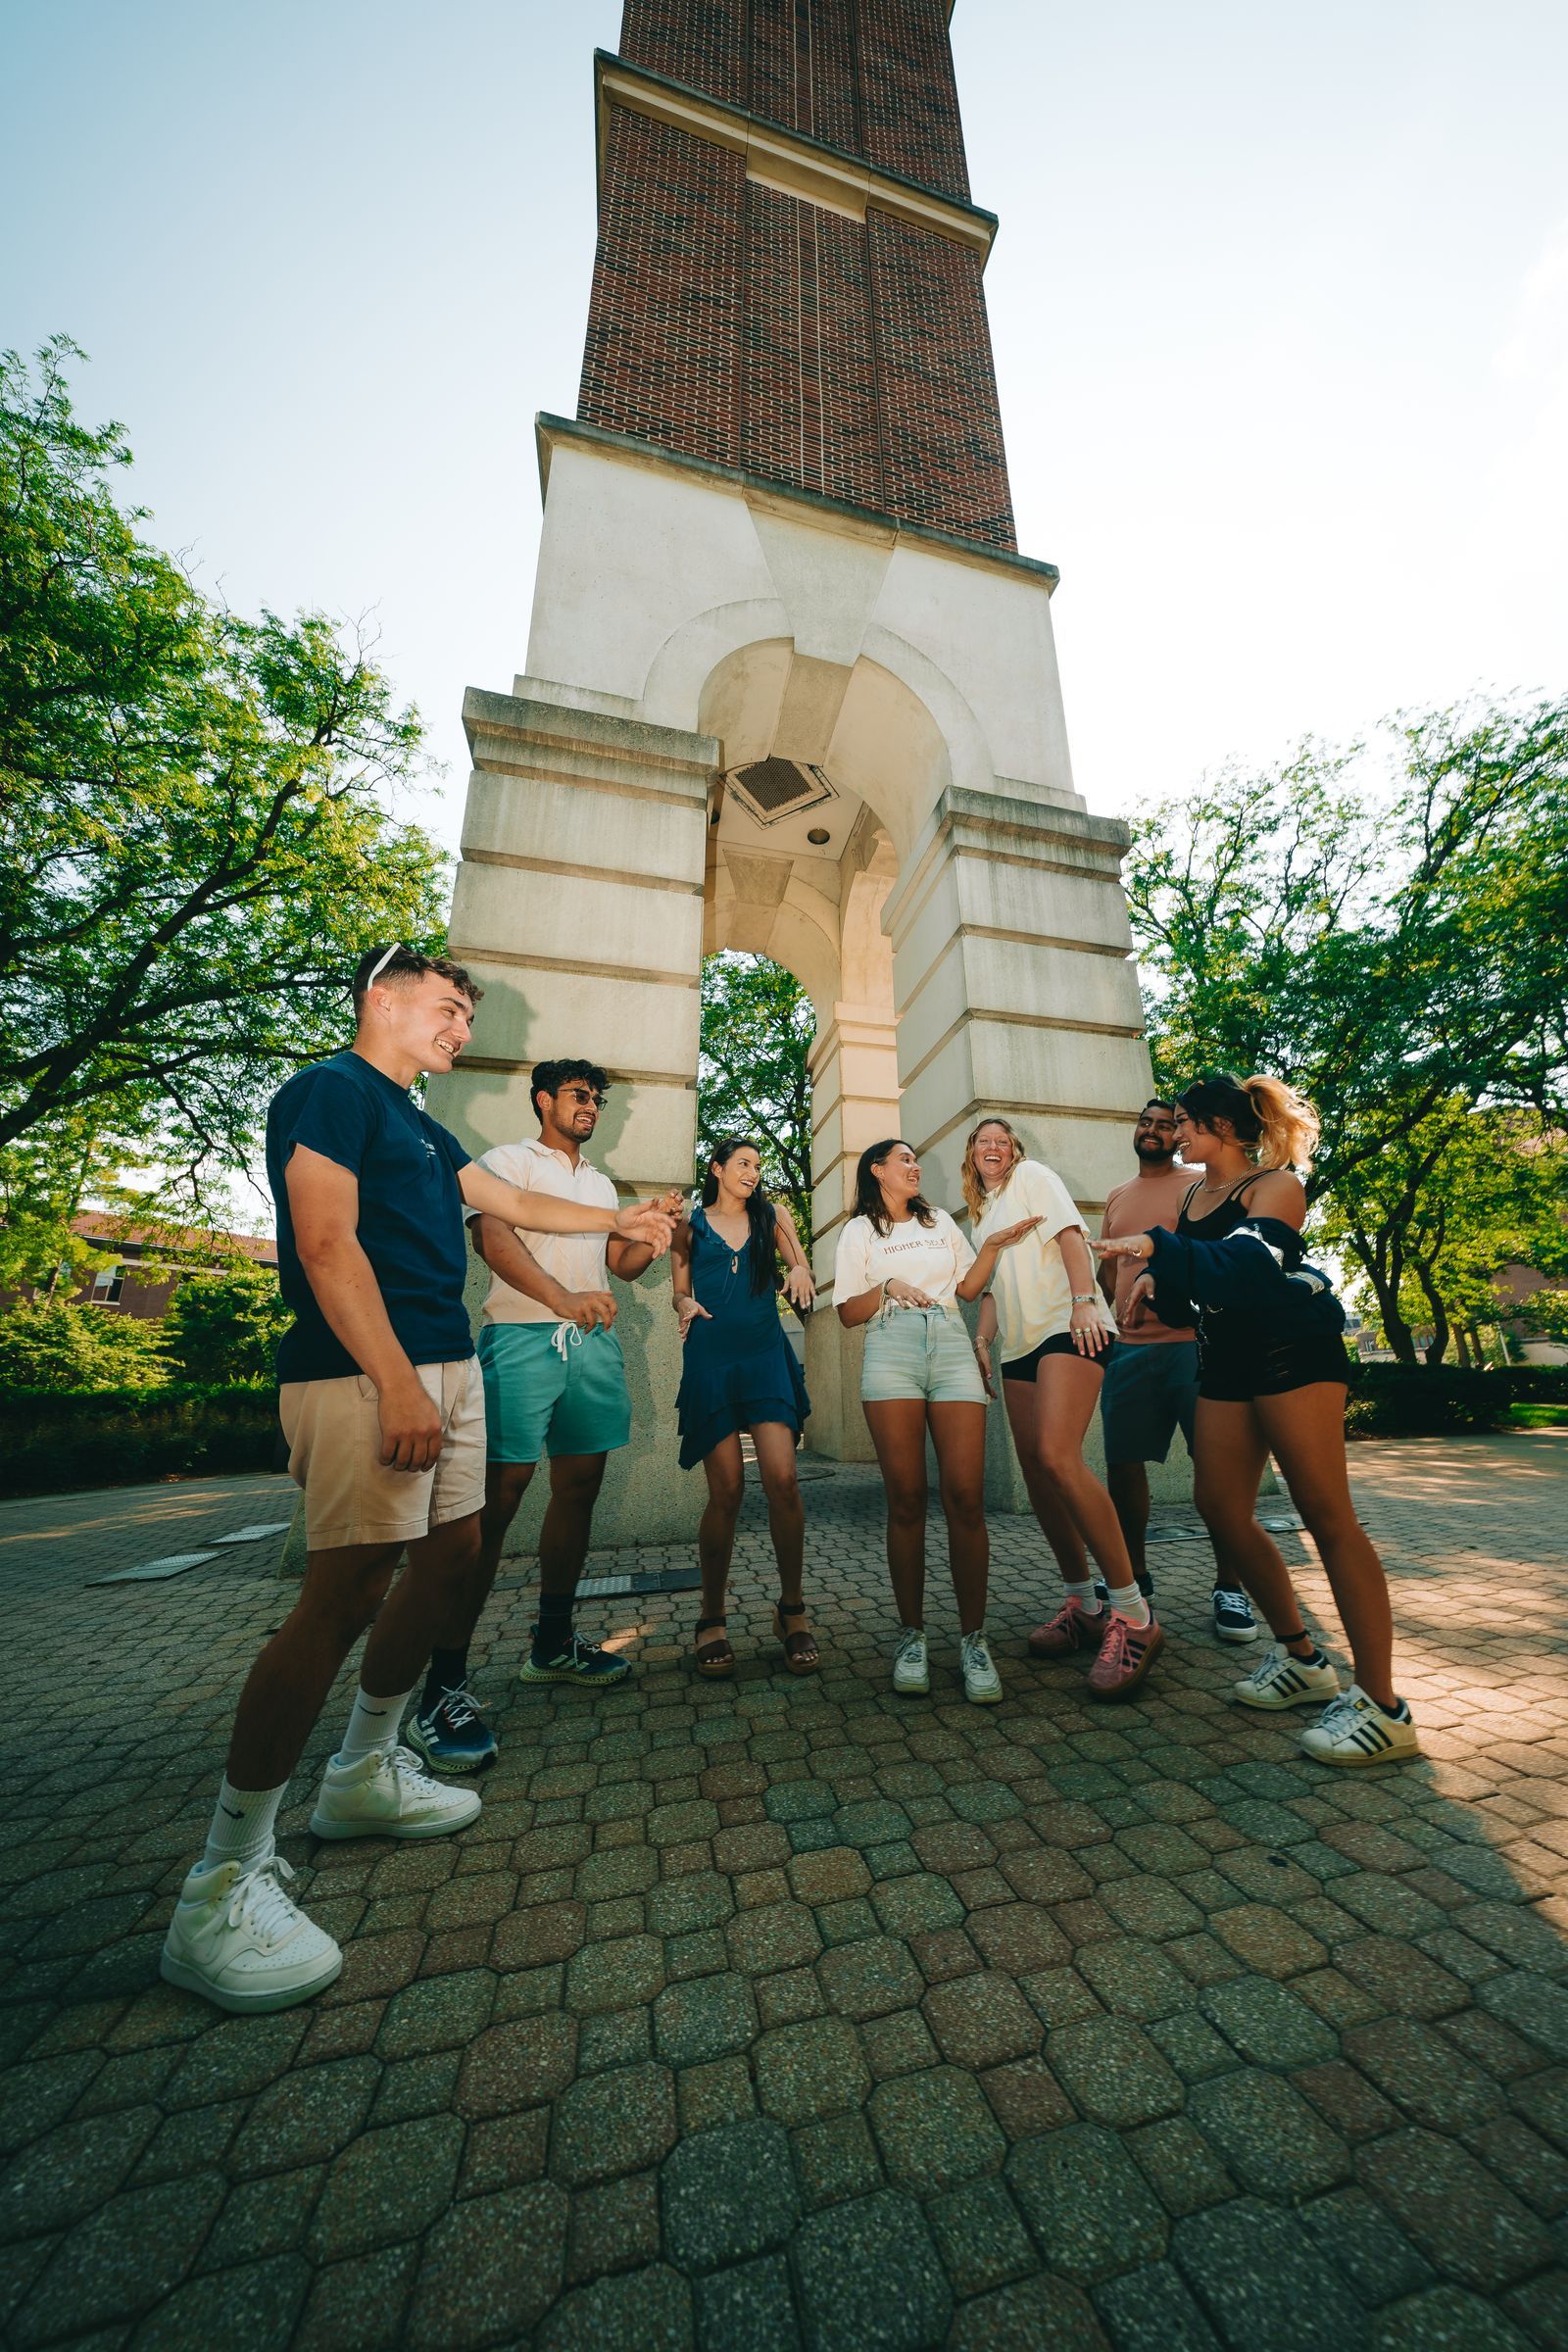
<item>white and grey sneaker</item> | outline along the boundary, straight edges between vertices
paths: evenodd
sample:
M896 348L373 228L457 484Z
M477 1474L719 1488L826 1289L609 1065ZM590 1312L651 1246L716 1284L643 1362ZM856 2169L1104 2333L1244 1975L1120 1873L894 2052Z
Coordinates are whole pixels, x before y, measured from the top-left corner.
M927 1638L922 1628L904 1628L895 1656L892 1679L894 1691L908 1694L922 1694L929 1691L930 1684Z
M1213 1590L1211 1602L1215 1634L1220 1641L1229 1643L1246 1643L1257 1640L1258 1628L1247 1593L1241 1589L1217 1587Z
M1401 1701L1399 1715L1389 1714L1354 1683L1327 1707L1317 1723L1302 1734L1300 1744L1306 1754L1326 1763L1354 1766L1398 1760L1420 1752L1417 1735L1408 1707Z
M1305 1703L1331 1700L1339 1695L1338 1677L1332 1665L1320 1654L1316 1663L1295 1658L1283 1644L1273 1644L1250 1674L1233 1686L1233 1697L1245 1704L1259 1709L1275 1711Z
M985 1634L982 1630L962 1636L960 1647L960 1660L965 1696L972 1702L982 1704L998 1704L1004 1696L1002 1681L990 1652Z
M293 1870L276 1854L246 1868L236 1861L194 1867L184 1881L161 1956L160 1973L165 1981L199 1994L226 2012L270 2012L300 2003L333 1982L341 1972L344 1957L335 1940L307 1917L285 1889Z
M455 1788L428 1776L413 1752L397 1744L346 1762L336 1756L329 1759L309 1828L318 1837L334 1840L371 1835L417 1839L446 1835L467 1826L482 1809L477 1790Z

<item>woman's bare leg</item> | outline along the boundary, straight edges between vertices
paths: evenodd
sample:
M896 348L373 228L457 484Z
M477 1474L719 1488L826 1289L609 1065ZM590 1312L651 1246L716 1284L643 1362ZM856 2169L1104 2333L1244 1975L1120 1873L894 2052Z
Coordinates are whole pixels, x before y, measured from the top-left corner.
M1278 1396L1256 1398L1253 1410L1284 1474L1290 1493L1320 1554L1351 1652L1356 1682L1379 1706L1393 1713L1398 1703L1393 1685L1393 1624L1387 1580L1381 1559L1357 1518L1348 1486L1344 1435L1345 1387L1338 1383L1314 1383Z
M927 1481L925 1446L926 1407L922 1398L865 1402L863 1408L883 1477L887 1500L887 1554L890 1578L902 1624L923 1628Z
M1027 1485L1031 1470L1060 1496L1061 1503L1082 1541L1102 1569L1108 1585L1124 1589L1135 1584L1133 1568L1109 1494L1084 1463L1082 1445L1101 1393L1104 1373L1099 1360L1054 1353L1041 1359L1033 1384L1004 1380L1004 1400Z
M703 1458L710 1497L699 1527L699 1552L702 1575L702 1618L709 1620L724 1617L735 1533L744 1491L744 1466L739 1436L732 1433Z
M930 1404L927 1409L939 1466L941 1499L947 1524L951 1569L962 1635L983 1629L988 1599L989 1535L984 1511L985 1407L982 1403L954 1401Z
M1274 1637L1298 1655L1309 1656L1316 1645L1305 1629L1299 1602L1281 1551L1255 1519L1255 1505L1270 1446L1252 1403L1199 1398L1194 1436L1194 1502L1210 1535L1221 1578L1244 1586L1267 1621Z

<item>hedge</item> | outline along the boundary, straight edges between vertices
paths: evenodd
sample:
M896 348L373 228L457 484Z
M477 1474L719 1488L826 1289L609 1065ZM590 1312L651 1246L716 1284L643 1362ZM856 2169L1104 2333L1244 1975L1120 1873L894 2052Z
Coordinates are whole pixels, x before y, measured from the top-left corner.
M272 1387L180 1386L152 1390L126 1389L103 1392L13 1391L0 1396L0 1494L41 1493L152 1481L172 1475L264 1471L279 1466L276 1393Z
M1568 1403L1568 1366L1530 1365L1482 1370L1378 1363L1357 1365L1347 1410L1347 1433L1355 1438L1443 1435L1508 1428L1510 1408L1517 1403Z

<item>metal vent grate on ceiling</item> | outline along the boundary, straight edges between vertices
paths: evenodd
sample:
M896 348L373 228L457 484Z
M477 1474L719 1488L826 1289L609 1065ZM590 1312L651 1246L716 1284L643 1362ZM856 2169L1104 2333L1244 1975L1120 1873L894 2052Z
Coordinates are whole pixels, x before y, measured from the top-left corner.
M775 756L729 772L725 785L759 825L768 827L837 797L834 787L820 768Z

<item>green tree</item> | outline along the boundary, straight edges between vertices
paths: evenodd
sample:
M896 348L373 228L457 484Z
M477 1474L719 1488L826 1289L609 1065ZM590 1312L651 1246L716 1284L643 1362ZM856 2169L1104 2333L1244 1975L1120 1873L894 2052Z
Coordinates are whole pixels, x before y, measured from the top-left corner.
M764 1176L769 1189L786 1202L808 1252L811 1235L811 1158L809 1053L814 1033L814 1012L809 996L790 972L765 956L727 951L705 958L702 972L698 1109L700 1181L713 1147L725 1136L746 1132L762 1147Z
M1416 1228L1452 1166L1450 1121L1479 1107L1530 1109L1538 1121L1555 1118L1568 1085L1568 699L1433 713L1397 725L1390 773L1369 778L1369 755L1308 746L1288 765L1258 777L1232 772L1146 814L1137 825L1127 880L1156 1070L1168 1085L1214 1067L1275 1070L1316 1102L1325 1131L1308 1197L1337 1200L1396 1349L1412 1362L1415 1347L1398 1302L1406 1273L1431 1260L1432 1235Z
M318 615L242 617L211 600L140 531L145 512L120 504L114 479L131 461L121 426L87 427L74 416L65 375L76 349L59 337L28 367L12 352L0 357L0 1152L14 1242L40 1154L69 1169L87 1152L149 1151L195 1188L202 1171L248 1165L261 1104L289 1069L344 1042L347 976L368 946L396 936L427 948L439 944L443 858L426 834L387 813L387 793L415 770L421 733L416 712L398 711L367 643ZM67 1185L61 1177L38 1220L57 1232Z
M202 1384L269 1382L273 1378L276 1345L291 1320L272 1272L242 1256L212 1270L181 1274L165 1319L166 1347L183 1377Z
M56 1300L22 1303L0 1312L0 1390L98 1391L122 1388L156 1388L167 1381L169 1371L161 1324L98 1307Z

